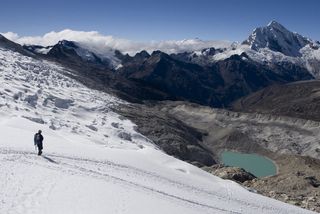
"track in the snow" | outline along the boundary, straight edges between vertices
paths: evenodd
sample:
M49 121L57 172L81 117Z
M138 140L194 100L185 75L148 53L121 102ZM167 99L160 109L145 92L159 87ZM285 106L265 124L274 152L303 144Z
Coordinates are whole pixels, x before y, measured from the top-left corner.
M198 188L169 179L152 172L145 171L131 166L119 164L109 161L102 161L76 157L70 157L62 155L52 154L47 154L41 157L47 162L39 161L40 157L36 156L34 152L26 151L18 151L10 149L0 149L0 156L13 156L9 159L4 159L4 161L13 161L18 160L27 163L31 163L55 170L62 170L67 173L78 174L108 181L115 181L146 191L158 194L166 197L172 199L192 205L221 212L232 213L240 213L233 210L224 209L196 201L196 200L185 198L178 195L169 193L164 190L159 189L131 180L127 177L125 178L121 178L119 173L114 173L117 171L124 171L134 177L141 177L153 180L160 184L168 184L175 188L190 192L190 195L199 194L204 195L209 198L215 198L221 201L231 201L236 202L243 206L258 209L274 210L276 214L278 210L273 207L269 207L254 206L247 202L224 195Z

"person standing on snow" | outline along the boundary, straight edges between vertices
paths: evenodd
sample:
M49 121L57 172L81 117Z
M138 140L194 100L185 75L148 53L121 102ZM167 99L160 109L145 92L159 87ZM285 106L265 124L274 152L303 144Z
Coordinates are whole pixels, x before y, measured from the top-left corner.
M40 130L39 129L38 134L37 132L34 136L34 143L36 147L37 145L38 151L38 155L41 155L42 154L43 144L43 139L44 139L41 133L43 132Z

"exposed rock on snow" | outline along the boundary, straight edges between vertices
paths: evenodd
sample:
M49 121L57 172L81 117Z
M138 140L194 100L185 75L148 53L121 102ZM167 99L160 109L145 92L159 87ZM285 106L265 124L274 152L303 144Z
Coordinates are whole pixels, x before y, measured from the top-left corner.
M220 177L220 178L232 180L237 182L242 183L246 181L250 181L257 178L254 175L248 172L241 168L237 167L229 167L221 165L214 165L214 166L206 168L203 169L211 173L216 176Z
M280 52L285 55L294 57L301 56L300 50L308 44L313 44L312 41L296 33L291 32L279 23L275 21L271 21L266 27L260 27L255 29L248 39L242 43L250 46L250 48L257 51L263 48L267 48L273 51Z
M134 125L129 120L124 121L119 116L108 110L112 106L123 102L116 98L107 94L100 92L91 90L64 75L70 71L64 68L49 62L36 60L8 50L0 49L1 69L1 74L2 82L0 90L3 94L0 98L0 111L9 113L16 112L12 117L23 117L40 124L47 124L53 130L57 130L62 129L84 134L88 139L92 135L98 135L101 140L107 145L118 147L122 147L122 145L115 143L121 139L117 134L120 127L111 130L112 125L117 123L134 133ZM149 144L148 139L135 139L140 144ZM104 136L104 134L111 136L107 141ZM88 126L87 120L95 122ZM139 149L139 147L132 144L132 148ZM102 119L108 116L108 121ZM20 109L17 112L13 109ZM105 117L99 116L104 114ZM89 132L86 131L89 127Z
M135 131L135 125L112 111L112 107L126 103L108 94L92 90L64 75L69 70L45 61L40 61L0 48L0 90L2 94L0 98L0 162L0 187L0 213L107 213L151 213L183 213L188 214L215 213L311 213L306 210L248 192L237 184L223 180L165 154L154 146L152 142ZM44 156L38 158L33 147L33 133L39 129L43 130L45 137L45 145ZM124 141L117 134L122 131L130 134L132 141ZM43 101L52 96L57 97L63 101L57 105L51 100ZM30 97L26 99L15 99L13 95L23 91L22 97ZM43 118L44 124L40 124L29 118ZM72 105L64 106L66 100L73 100ZM89 124L96 127L98 131L85 127Z

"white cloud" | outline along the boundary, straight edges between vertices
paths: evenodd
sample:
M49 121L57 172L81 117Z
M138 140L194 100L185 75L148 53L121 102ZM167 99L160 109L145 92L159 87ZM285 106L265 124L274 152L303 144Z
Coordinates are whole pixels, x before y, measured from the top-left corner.
M1 33L2 35L6 37L6 38L10 40L15 41L19 39L19 35L15 33L11 32L6 32L8 33Z
M11 40L20 44L37 45L48 46L53 45L62 40L66 40L78 42L87 47L97 52L102 53L106 51L106 50L115 49L119 50L125 53L134 54L142 50L146 50L150 53L155 50L160 50L167 53L174 53L187 51L200 50L204 48L213 47L219 48L220 47L226 47L230 45L230 42L226 41L205 41L198 39L179 40L175 40L143 42L137 42L126 39L116 38L112 36L103 35L96 31L77 31L66 29L59 32L52 31L42 36L20 36L17 34L12 32L2 33L5 37Z

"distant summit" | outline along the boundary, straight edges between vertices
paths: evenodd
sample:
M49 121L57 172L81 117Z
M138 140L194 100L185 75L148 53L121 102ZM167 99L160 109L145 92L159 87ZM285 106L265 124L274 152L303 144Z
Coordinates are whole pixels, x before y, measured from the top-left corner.
M313 44L312 40L302 36L298 33L292 32L287 29L279 23L275 21L271 21L267 26L263 27L256 28L246 41L241 44L246 44L250 46L250 48L257 51L263 48L268 48L273 51L280 52L287 56L297 57L301 57L300 49L304 47L309 44L311 45Z

